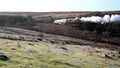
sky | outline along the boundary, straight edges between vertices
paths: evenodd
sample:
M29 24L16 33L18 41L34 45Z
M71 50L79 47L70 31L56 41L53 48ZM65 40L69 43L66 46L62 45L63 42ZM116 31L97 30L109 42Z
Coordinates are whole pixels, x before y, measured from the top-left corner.
M119 2L120 0L0 0L0 12L17 12L15 11L20 12L49 12L64 11L109 11L116 10L120 10L120 2Z

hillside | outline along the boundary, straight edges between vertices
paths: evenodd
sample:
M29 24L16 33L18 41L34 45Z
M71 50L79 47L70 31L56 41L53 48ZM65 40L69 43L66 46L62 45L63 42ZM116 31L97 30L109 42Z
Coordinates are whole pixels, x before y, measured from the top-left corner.
M115 11L97 12L84 11L86 12L0 12L0 68L120 68L120 29L119 31L120 27L119 21L118 23L112 22L114 23L98 24L100 23L87 22L85 23L80 21L79 23L75 22L74 24L60 24L62 25L54 24L53 22L58 19L68 18L72 18L85 16L85 17L94 15L95 16L102 16L106 14L120 14L120 11Z
M95 15L102 16L106 14L120 14L120 13L119 9L118 11L82 11L78 12L80 11L72 12L73 11L69 12L0 12L0 15L7 15L16 16L21 15L22 16L26 16L30 15L31 16L51 16L57 18L61 18L72 17L76 17L81 16L79 17L86 16Z
M25 34L25 37L28 37L26 36L30 37L29 40L32 39L36 41L37 40L45 42L49 42L59 44L64 44L62 45L67 44L82 45L86 46L87 45L95 47L104 48L106 48L112 50L118 50L119 52L120 47L112 44L103 43L92 41L85 40L83 39L70 37L59 35L50 34L46 33L39 32L30 30L18 28L8 27L4 27L5 30L6 28L6 30L14 32L19 34L23 34L23 38ZM113 40L117 42L118 41L120 40L115 39L117 40ZM14 37L13 33L12 36ZM15 35L17 36L16 33Z
M118 22L118 24L110 23L109 25L109 23L104 25L98 24L88 24L90 23L86 24L81 24L81 21L80 24L69 24L61 25L57 25L53 23L56 19L71 18L86 16L102 16L107 14L111 15L112 14L120 14L120 11L111 11L97 12L85 11L83 12L0 12L0 26L5 27L13 27L27 29L36 31L46 33L58 35L62 35L71 37L83 39L87 40L100 42L112 44L117 45L119 46L120 44L120 29L119 31L120 27Z
M57 68L91 68L106 68L110 67L115 68L119 68L120 66L120 58L119 53L118 51L114 51L107 49L100 48L87 46L82 46L66 44L66 45L57 44L42 42L41 41L37 42L24 41L16 40L0 39L0 67L3 68L35 68ZM105 56L105 54L109 54L107 55L111 56L115 58L110 58Z

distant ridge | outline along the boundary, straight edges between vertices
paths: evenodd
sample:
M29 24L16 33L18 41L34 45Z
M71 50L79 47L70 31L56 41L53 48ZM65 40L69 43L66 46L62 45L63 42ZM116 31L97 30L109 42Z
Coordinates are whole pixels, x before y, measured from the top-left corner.
M41 16L47 15L48 16L52 16L56 18L60 18L73 17L77 17L88 16L92 16L90 15L94 16L93 15L97 16L95 15L102 16L106 14L110 14L108 15L115 14L120 14L120 10L115 10L117 11L63 11L65 12L61 11L63 12L58 11L54 12L0 12L0 15L6 15L10 16L8 15L12 16L10 15L14 16L18 15L25 16L29 16L27 15L32 16L40 16L43 15Z

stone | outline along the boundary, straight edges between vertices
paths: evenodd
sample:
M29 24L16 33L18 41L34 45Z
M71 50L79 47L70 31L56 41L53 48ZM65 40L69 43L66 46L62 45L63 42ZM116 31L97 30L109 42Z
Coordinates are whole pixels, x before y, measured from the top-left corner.
M107 55L108 54L105 54L105 58L113 60L117 60L116 59L112 57Z
M66 51L68 51L68 49L64 47L59 47L62 49Z
M120 51L118 51L118 54L120 54Z
M4 54L4 52L0 52L0 54Z
M40 38L37 38L37 40L42 41L44 39Z
M50 40L50 42L54 44L54 43L58 43L54 40Z
M11 48L11 50L18 50L15 48Z
M5 55L0 55L0 60L6 61L10 59Z

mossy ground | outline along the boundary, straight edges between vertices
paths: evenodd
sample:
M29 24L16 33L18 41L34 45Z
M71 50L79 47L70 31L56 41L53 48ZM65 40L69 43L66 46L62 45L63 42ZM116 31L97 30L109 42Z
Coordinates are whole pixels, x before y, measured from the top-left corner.
M22 41L14 40L0 39L0 55L3 54L9 57L9 60L6 61L0 60L0 68L120 68L120 60L118 60L116 61L104 58L104 54L105 52L107 53L111 51L109 50L103 49L99 49L94 47L86 46L68 45L54 44L43 42L34 42ZM114 50L113 53L116 53ZM65 48L67 49L64 49Z

